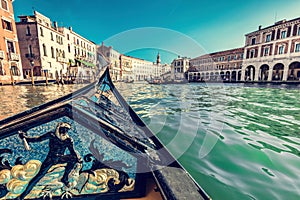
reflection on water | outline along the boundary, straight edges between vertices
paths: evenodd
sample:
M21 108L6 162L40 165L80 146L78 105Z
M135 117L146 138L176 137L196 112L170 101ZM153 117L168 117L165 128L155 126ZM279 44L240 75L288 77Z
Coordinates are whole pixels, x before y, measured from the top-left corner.
M84 86L75 84L73 85L60 85L38 86L30 86L32 85L24 86L0 86L0 100L1 104L0 109L0 119L5 118L34 107L70 93Z
M216 84L160 85L145 85L133 84L128 86L120 84L121 93L127 98L132 106L169 149L180 161L202 187L215 199L300 199L300 151L300 87L284 85L259 85L251 84L247 85L231 84L226 85Z
M296 86L251 85L229 84L225 85L219 84L156 85L140 84L130 84L118 83L116 86L146 123L205 190L214 199L260 199L264 200L283 199L296 200L300 199L300 109L300 87ZM67 85L61 86L53 85L48 87L34 86L8 86L0 87L1 101L0 118L4 118L54 99L75 90L82 86L74 85Z

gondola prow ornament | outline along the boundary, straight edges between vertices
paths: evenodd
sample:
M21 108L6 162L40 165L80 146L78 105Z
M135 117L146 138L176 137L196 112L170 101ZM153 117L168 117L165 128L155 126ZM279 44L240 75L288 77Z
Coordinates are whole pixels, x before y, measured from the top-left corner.
M19 137L22 138L23 143L26 150L29 151L31 150L31 148L28 143L24 135L25 135L25 132L21 131L18 131Z

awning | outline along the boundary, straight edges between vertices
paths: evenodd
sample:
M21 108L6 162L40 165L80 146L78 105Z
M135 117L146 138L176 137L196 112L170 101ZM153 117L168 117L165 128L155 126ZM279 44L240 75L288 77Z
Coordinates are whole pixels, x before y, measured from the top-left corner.
M88 67L94 68L95 66L95 64L82 60L77 59L75 60L83 64Z
M75 61L73 59L69 59L69 63L71 64L75 64Z

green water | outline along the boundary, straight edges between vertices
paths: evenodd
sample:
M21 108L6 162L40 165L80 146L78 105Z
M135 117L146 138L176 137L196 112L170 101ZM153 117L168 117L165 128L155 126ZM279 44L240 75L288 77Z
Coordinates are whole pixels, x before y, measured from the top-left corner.
M135 110L168 148L190 173L193 177L213 199L255 199L268 200L281 199L296 200L300 199L300 88L296 87L288 88L287 86L261 87L255 85L246 88L242 85L202 84L174 85L151 85L134 84L130 85L119 85L120 90Z
M250 85L246 87L236 84L227 85L217 84L155 85L143 84L128 84L120 83L116 86L146 123L190 173L203 189L214 199L249 199L272 200L277 199L300 200L300 104L300 87L275 86L261 87L257 85ZM76 85L67 85L61 86L53 85L48 87L36 86L6 86L0 87L0 119L4 118L46 102L71 92L82 86Z

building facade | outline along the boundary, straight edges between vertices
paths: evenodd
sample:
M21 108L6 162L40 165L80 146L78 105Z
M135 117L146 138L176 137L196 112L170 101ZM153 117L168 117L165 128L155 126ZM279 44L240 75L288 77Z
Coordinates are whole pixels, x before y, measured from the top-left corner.
M0 43L0 84L13 84L17 81L23 79L22 66L20 56L19 44L17 34L16 24L15 24L13 7L12 4L12 0L1 0L0 13L1 19L0 36L1 34Z
M58 27L57 23L52 21L47 17L36 11L34 11L34 15L30 16L19 16L20 22L16 23L22 61L24 77L29 79L32 75L37 79L45 79L46 77L53 79L66 80L70 78L75 78L85 81L92 81L95 76L95 68L97 59L96 56L96 45L73 31L72 28Z
M120 63L120 55L121 55L118 51L114 50L111 46L107 47L105 46L103 42L102 42L101 46L98 46L97 48L98 52L106 57L110 64L110 71L112 80L117 81L121 80L121 75L120 70L121 72Z
M33 76L37 79L42 79L47 76L52 79L60 77L67 69L67 65L68 61L65 55L64 41L64 37L62 33L58 29L56 21L53 24L49 18L41 14L34 10L34 15L30 16L18 16L21 21L16 23L19 42L20 44L21 57L23 68L24 77L28 78L32 76L31 71L33 71Z
M288 21L284 20L278 21L274 25L264 28L259 27L257 31L252 32L246 35L244 55L245 55L243 64L242 75L242 80L245 81L300 81L300 18L296 18Z
M234 49L212 53L199 56L190 60L190 66L188 78L191 81L228 81L233 82L242 80L241 79L244 48L236 48Z
M171 64L171 80L182 80L186 78L185 75L188 72L190 59L186 57L179 57L175 59L174 59Z
M96 75L97 67L97 45L93 42L85 38L74 31L73 31L72 27L67 28L65 27L59 27L59 31L63 34L64 38L64 51L66 52L66 56L68 63L67 73L67 77L71 77L72 78L76 77L78 81L85 81L89 82L93 81Z

